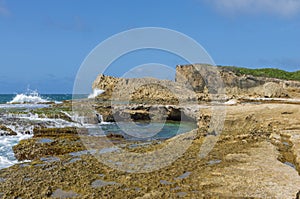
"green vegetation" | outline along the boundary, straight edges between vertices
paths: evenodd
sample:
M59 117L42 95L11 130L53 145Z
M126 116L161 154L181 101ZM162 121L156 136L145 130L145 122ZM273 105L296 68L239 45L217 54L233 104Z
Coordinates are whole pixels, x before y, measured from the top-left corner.
M219 66L222 68L226 70L226 69L232 71L238 75L245 75L243 74L256 76L263 77L276 78L280 79L289 80L295 80L300 81L300 70L294 72L290 72L278 69L272 68L253 69L239 67L229 66Z

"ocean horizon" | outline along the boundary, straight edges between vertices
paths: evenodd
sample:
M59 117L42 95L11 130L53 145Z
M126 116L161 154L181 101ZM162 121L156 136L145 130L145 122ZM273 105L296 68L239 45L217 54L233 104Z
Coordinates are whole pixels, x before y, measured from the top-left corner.
M24 93L16 94L18 93L15 93L11 94L0 94L0 104L13 103L43 103L48 101L49 102L61 102L66 100L77 99L87 98L88 96L88 94L49 94L29 93Z

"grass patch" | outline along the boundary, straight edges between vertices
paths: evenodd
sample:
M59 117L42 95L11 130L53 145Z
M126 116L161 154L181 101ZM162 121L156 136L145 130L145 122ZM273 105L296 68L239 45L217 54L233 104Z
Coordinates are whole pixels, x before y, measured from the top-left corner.
M300 70L294 72L290 72L274 68L270 68L252 69L240 67L228 66L220 66L222 69L229 70L233 72L237 75L239 76L242 75L251 75L259 77L264 77L281 79L288 80L293 80L300 81Z

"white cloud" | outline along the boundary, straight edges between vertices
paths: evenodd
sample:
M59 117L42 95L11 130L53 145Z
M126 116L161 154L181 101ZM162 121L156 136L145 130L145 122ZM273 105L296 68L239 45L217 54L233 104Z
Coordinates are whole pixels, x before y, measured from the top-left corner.
M0 15L5 16L9 16L10 14L10 12L6 6L4 0L0 0Z
M205 0L210 3L220 11L231 14L257 14L257 13L261 14L265 14L265 13L269 14L278 15L284 17L290 17L300 13L300 0Z

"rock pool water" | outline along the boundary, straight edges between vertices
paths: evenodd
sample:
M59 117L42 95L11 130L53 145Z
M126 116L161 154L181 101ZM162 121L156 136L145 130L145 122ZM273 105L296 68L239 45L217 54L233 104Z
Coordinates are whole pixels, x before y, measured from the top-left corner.
M162 140L170 138L183 133L188 132L196 128L197 128L196 124L192 122L171 122L169 121L165 123L154 122L149 124L140 122L138 123L129 123L123 122L113 123L101 125L100 129L99 134L103 135L104 134L111 134L122 135L125 139L130 140L137 141L158 140ZM93 135L96 135L95 131Z

